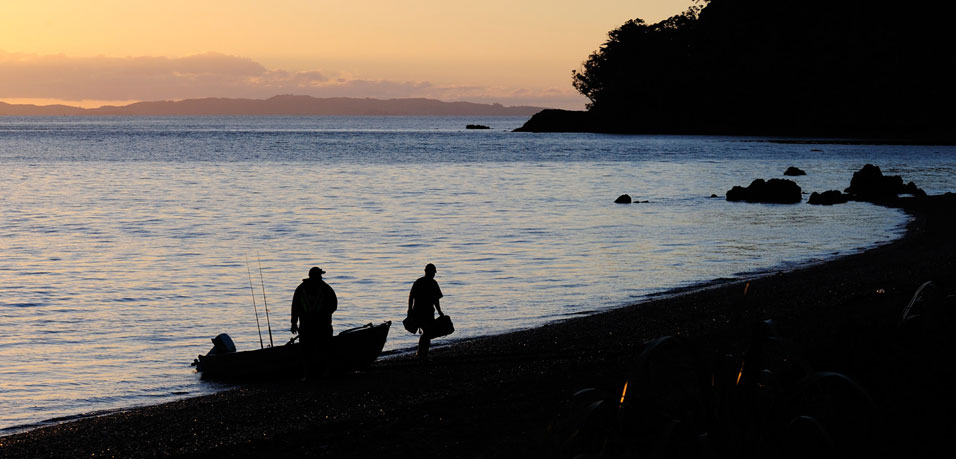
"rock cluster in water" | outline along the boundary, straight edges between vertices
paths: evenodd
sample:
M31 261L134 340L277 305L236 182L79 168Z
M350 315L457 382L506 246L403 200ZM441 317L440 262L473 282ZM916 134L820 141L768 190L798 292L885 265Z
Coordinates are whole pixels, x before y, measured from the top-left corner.
M769 203L790 204L802 202L802 192L800 187L793 181L784 179L771 179L767 181L760 179L756 179L747 187L735 186L730 190L726 192L726 201L742 201L754 203Z
M903 180L900 176L884 176L878 166L867 164L861 169L853 174L850 185L845 191L854 200L871 202L888 200L897 198L899 194L908 194L919 197L925 197L926 193L915 185L912 181L904 185Z
M849 201L876 202L884 202L896 199L902 194L908 194L917 197L926 197L927 193L912 182L905 184L900 176L885 176L877 165L866 164L852 176L850 186L843 191L831 190L820 193L813 191L808 200L808 204L821 205L829 205L845 203ZM727 201L742 201L754 203L797 203L802 201L802 191L795 182L785 179L756 179L747 187L735 186L725 194ZM805 172L791 165L784 174L790 176L805 175Z

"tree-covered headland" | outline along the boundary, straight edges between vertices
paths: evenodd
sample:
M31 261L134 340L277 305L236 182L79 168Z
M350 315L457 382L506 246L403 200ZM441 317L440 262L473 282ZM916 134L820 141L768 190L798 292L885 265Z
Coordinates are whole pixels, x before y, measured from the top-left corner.
M580 69L572 73L574 87L589 99L588 112L548 111L529 121L530 130L568 130L636 133L735 134L877 137L921 139L956 139L956 22L954 2L930 1L889 2L854 0L697 0L686 12L652 25L635 18L608 33L608 40L589 56ZM534 129L536 121L546 129Z

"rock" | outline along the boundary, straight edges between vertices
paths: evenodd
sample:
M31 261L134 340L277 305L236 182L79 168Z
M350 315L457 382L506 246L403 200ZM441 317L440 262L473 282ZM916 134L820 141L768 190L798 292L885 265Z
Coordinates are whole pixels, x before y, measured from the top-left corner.
M913 182L904 185L901 176L884 176L877 165L865 164L862 169L854 173L849 187L845 190L854 200L871 202L876 201L884 201L897 198L899 194L911 194L915 196L926 196L925 192L917 187Z
M914 182L911 181L905 185L904 189L903 194L909 194L918 197L926 197L927 193L923 190L917 187Z
M822 193L813 192L808 199L808 204L821 205L829 205L845 203L849 201L850 196L841 192L838 190L830 190Z
M516 132L597 132L597 123L591 113L587 111L578 111L555 109L546 109L535 114L522 126L514 130Z
M768 181L761 179L755 179L747 188L735 186L726 193L726 201L744 201L754 203L776 203L785 204L798 203L802 201L802 192L799 186L793 181L784 179L771 179Z
M467 126L466 124L466 129L491 129L489 126L477 124L468 124Z
M879 167L867 163L863 168L853 174L850 185L845 191L851 195L854 199L866 201L883 200L897 197L898 191L903 185L902 180L899 176L893 177L884 176Z
M616 203L623 204L628 204L632 203L632 198L627 194L623 194L618 197L614 202Z
M709 197L712 198L718 198L718 195L714 194L713 194Z
M790 166L784 173L785 176L799 176L806 175L806 172L796 167L792 166Z

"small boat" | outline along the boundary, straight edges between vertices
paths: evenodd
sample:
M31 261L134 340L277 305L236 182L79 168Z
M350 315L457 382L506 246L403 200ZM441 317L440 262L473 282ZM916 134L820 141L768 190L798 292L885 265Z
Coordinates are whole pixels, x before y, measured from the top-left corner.
M224 333L212 339L215 346L208 354L198 356L193 363L204 379L231 380L276 379L299 377L303 375L303 363L302 346L294 336L285 345L237 352L230 337ZM376 325L370 324L346 330L333 337L331 356L328 362L329 370L334 373L360 370L371 364L380 354L386 341L391 321L387 321Z

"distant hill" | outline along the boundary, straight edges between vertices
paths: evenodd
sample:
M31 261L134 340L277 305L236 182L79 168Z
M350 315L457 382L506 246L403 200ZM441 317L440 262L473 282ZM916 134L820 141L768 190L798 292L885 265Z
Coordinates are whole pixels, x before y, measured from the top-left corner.
M40 106L29 104L9 104L4 102L0 102L0 116L57 116L80 115L86 114L87 110L82 108L63 105L54 105Z
M317 98L309 96L282 95L264 99L207 98L172 101L141 102L123 106L106 106L90 109L61 105L44 106L0 103L0 116L52 116L115 115L138 116L173 115L360 115L383 116L529 116L542 110L542 107L520 106L504 106L500 104L483 104L467 102L445 102L433 99L417 98L394 99L348 98Z

